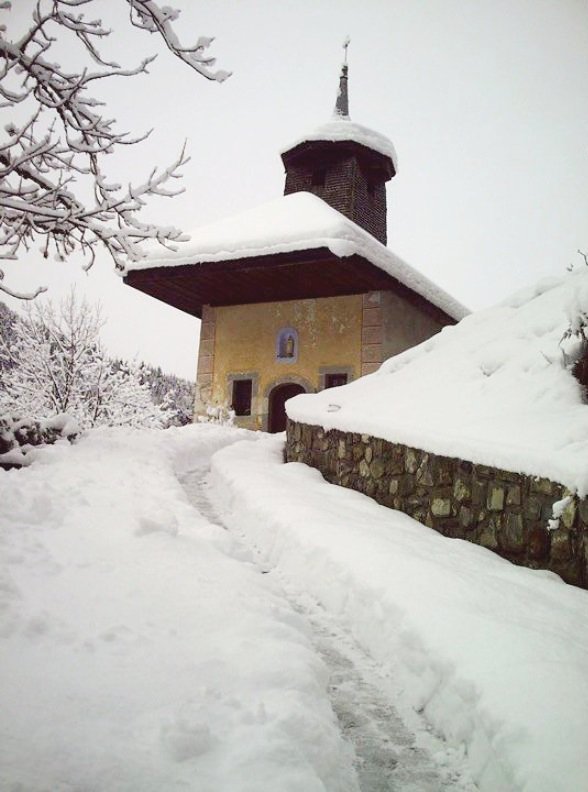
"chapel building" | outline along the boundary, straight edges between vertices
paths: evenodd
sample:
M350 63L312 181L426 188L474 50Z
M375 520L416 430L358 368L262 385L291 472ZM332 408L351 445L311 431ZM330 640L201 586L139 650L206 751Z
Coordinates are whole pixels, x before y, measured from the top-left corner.
M232 406L238 426L275 432L286 429L285 401L297 394L337 387L376 370L385 359L425 340L467 314L463 306L387 249L386 183L396 174L396 154L389 139L350 120L348 100L348 67L343 64L333 119L293 143L282 155L285 171L285 194L276 200L197 230L179 252L166 258L152 258L130 265L124 282L202 320L198 360L195 420L211 406Z

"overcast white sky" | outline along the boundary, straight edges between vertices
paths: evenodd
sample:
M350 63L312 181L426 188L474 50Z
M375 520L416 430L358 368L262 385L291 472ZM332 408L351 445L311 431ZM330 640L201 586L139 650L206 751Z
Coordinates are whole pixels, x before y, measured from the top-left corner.
M176 26L184 43L192 43L202 34L217 36L212 48L220 66L234 72L223 85L208 82L164 52L156 38L129 28L122 0L97 0L86 9L114 28L106 52L129 67L144 55L161 52L149 76L100 84L99 92L122 129L138 132L154 127L151 139L113 159L107 175L140 182L154 164L168 165L186 138L192 159L184 169L184 194L170 201L159 200L148 210L151 218L189 230L279 196L283 191L283 169L278 152L299 136L330 117L336 96L343 39L350 34L350 106L352 119L391 137L399 157L399 173L388 185L388 244L391 249L471 308L483 307L544 276L559 275L588 248L588 8L587 0L343 0L177 0L172 4L184 9ZM59 263L32 255L5 266L6 280L14 289L45 283L56 301L74 281L89 300L100 300L108 320L103 339L113 353L145 360L193 379L200 322L124 286L104 256L87 276L80 272L80 260ZM8 35L27 24L28 0L17 0L7 17ZM8 122L10 111L3 110L1 124Z

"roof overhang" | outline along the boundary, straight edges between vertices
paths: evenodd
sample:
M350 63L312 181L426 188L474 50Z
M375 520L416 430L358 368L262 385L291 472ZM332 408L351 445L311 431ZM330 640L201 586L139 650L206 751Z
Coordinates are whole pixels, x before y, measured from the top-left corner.
M421 307L444 324L454 323L454 319L360 255L337 257L326 247L309 250L286 252L221 261L186 264L171 267L159 266L129 271L123 278L126 284L191 315L201 318L204 305L219 306L329 297L364 293L376 290L392 290Z
M314 161L318 164L325 165L332 161L355 155L368 169L372 169L382 173L384 179L388 182L396 173L395 164L390 156L383 154L355 141L342 141L310 140L298 143L288 150L282 152L281 157L285 168L295 165L300 161Z

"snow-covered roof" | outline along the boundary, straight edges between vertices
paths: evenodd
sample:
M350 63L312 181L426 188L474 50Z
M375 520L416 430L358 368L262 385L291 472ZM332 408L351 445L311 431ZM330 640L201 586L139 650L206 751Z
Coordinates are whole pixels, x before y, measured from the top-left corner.
M478 311L418 346L386 361L378 371L340 388L327 390L315 395L302 395L288 401L287 414L297 421L371 435L443 455L555 480L584 494L588 493L588 406L582 402L581 389L564 360L561 340L571 322L588 313L588 268L584 267L561 278L548 280L490 309ZM567 349L568 360L574 350Z
M397 157L395 149L391 141L383 135L357 123L353 122L350 118L345 116L335 115L330 121L319 126L296 140L284 149L282 153L286 153L302 143L310 141L323 141L338 142L349 141L354 142L376 151L391 159L396 172L397 170Z
M298 251L327 248L336 256L341 258L359 255L435 305L451 317L459 320L469 312L465 307L390 251L367 232L316 196L305 192L296 192L195 230L186 244L176 253L163 257L157 251L147 258L128 265L128 271L235 260Z

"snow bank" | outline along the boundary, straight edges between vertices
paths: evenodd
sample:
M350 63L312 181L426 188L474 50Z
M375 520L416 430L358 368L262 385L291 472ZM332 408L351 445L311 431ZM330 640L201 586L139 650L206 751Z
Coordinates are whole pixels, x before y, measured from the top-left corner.
M545 281L492 308L476 312L422 344L385 362L378 372L342 387L313 395L301 395L288 402L287 413L293 420L371 435L443 455L551 479L587 495L588 491L588 407L582 403L580 387L565 364L560 342L572 318L588 311L588 268L584 267L562 278Z
M459 319L468 313L467 309L449 295L394 254L367 232L316 196L305 192L297 192L274 200L255 208L200 228L191 234L191 241L182 246L182 252L164 257L157 253L128 265L129 270L169 267L241 259L304 250L327 248L336 256L342 258L358 254L437 306L450 316Z
M0 473L0 674L5 683L0 697L0 789L44 792L89 789L99 792L171 792L179 789L200 792L324 792L330 790L357 792L354 772L325 693L326 672L311 648L301 622L271 585L252 565L235 560L236 546L225 530L208 522L189 504L173 470L203 465L214 450L250 433L208 425L163 431L94 430L72 447L54 446L41 450L31 468Z
M444 538L402 514L390 510L357 493L325 483L318 472L299 464L281 464L282 442L275 437L256 444L236 444L213 457L213 491L224 520L256 547L265 565L274 568L348 622L361 645L381 664L382 670L403 692L403 699L421 712L450 743L464 745L473 774L483 792L568 792L585 789L588 776L588 593L564 584L552 574L516 567L486 550L460 540Z
M299 138L282 151L284 153L289 152L297 146L308 141L319 141L342 142L348 141L357 143L382 154L390 158L396 172L398 168L396 151L391 141L383 135L353 121L348 117L337 115L327 123L322 124Z

